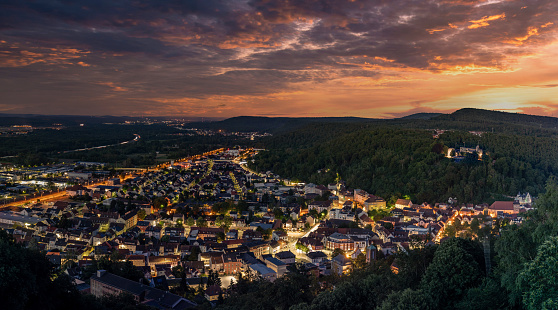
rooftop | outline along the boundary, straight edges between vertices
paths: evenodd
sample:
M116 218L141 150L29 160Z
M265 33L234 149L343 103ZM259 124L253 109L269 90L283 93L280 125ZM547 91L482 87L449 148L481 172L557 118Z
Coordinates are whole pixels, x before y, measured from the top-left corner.
M257 263L259 264L254 264L250 265L250 268L255 271L262 275L273 274L275 274L275 270L274 272L271 268L266 267L265 265L261 264Z

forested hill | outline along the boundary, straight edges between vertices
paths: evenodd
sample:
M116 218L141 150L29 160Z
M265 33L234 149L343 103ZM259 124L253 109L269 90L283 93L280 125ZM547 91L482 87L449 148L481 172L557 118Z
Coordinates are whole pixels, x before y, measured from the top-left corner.
M283 117L269 117L247 116L239 116L216 122L200 122L188 123L188 127L219 130L220 129L228 131L253 132L269 132L271 133L287 131L299 128L312 123L363 123L377 121L379 120L374 119L351 117L323 117L315 118L305 117L301 118Z
M517 113L511 113L469 108L465 108L456 111L451 114L443 114L438 116L435 120L460 121L475 121L481 123L511 123L537 127L548 128L554 129L558 128L558 118L543 116L530 115Z
M537 136L554 136L558 131L558 118L543 116L528 115L524 114L484 110L480 109L465 108L456 111L450 114L443 114L427 119L406 119L404 118L391 121L392 125L396 123L401 126L409 128L437 129L447 129L501 133Z
M488 202L525 191L535 195L542 191L548 178L558 174L558 144L557 131L551 128L553 118L468 109L464 109L449 115L442 115L429 120L416 120L412 122L391 121L345 124L311 124L299 129L279 134L261 141L261 146L269 150L257 156L251 167L261 171L272 171L284 177L310 182L323 183L333 182L337 173L353 188L361 188L388 199L408 194L418 202L444 202L450 197L457 197L460 202ZM486 152L480 162L475 156L470 156L459 162L444 157L448 148L473 147L477 145ZM483 124L494 127L494 132L486 130L480 136L468 133ZM420 128L453 129L434 139L433 131ZM544 120L544 125L536 126L535 120ZM437 124L445 127L432 126Z
M304 117L300 118L290 117L273 117L241 116L215 122L199 122L187 123L188 127L218 130L219 129L229 131L283 133L299 129L312 124L334 124L383 125L410 128L433 129L447 129L501 133L507 133L538 136L551 136L557 133L558 125L558 118L483 110L479 109L465 108L450 114L430 113L418 113L395 119L380 119L349 117L320 117L314 118Z
M421 119L426 120L431 119L438 116L443 115L440 113L417 113L409 115L399 118L404 120L417 119Z

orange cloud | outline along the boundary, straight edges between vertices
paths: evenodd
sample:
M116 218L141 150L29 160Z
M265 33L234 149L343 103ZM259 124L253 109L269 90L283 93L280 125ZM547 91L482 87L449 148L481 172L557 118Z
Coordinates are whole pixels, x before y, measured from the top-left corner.
M440 72L440 73L452 75L463 74L489 73L504 72L510 72L514 70L510 68L493 67L487 66L479 66L474 64L462 65L457 65L453 66L449 65L435 65Z
M94 83L98 85L108 86L112 90L118 92L125 92L129 90L126 88L115 85L115 83L113 82L97 82L99 83Z
M76 62L72 62L86 56L91 52L72 48L47 48L31 46L25 47L15 43L11 44L5 41L0 41L0 48L5 50L0 51L0 67L24 67L40 63L50 65L71 65L90 66L82 61Z
M450 29L454 29L458 28L457 26L451 23L449 23L448 26L444 27L442 27L429 29L425 30L431 34L433 34L437 32L441 32Z
M517 37L511 40L504 41L504 43L507 43L517 45L523 45L525 41L526 41L532 37L537 36L541 34L540 31L553 25L555 23L549 22L540 26L540 28L534 27L528 27L526 35L519 37Z
M482 18L478 20L474 20L468 21L473 24L468 26L469 29L474 29L488 26L491 25L487 22L501 19L505 19L506 16L505 13L501 13L503 14L489 16L485 16Z
M551 102L534 102L532 103L537 105L536 106L532 106L520 107L517 108L521 113L535 115L552 115L554 118L558 112L558 108L555 103Z
M427 29L427 30L430 34L434 34L436 32L441 32L447 30L447 28L435 28L433 29Z

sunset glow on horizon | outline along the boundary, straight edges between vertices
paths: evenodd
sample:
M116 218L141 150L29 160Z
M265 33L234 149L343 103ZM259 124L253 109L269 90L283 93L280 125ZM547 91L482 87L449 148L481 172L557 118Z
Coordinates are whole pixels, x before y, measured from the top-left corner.
M324 116L350 116L380 118L394 118L420 112L448 113L466 107L541 115L558 116L558 1L487 0L483 1L462 0L415 1L405 0L270 0L116 1L89 1L10 1L4 2L0 20L0 113L36 114L229 117L243 115L311 117Z

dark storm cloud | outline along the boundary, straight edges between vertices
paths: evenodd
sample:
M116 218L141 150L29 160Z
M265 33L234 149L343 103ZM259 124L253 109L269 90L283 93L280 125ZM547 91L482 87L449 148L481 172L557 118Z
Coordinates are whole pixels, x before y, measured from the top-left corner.
M272 20L278 20L279 12L286 12L286 16L310 18L316 16L323 19L312 31L312 36L305 39L306 42L338 42L334 46L322 51L323 56L357 56L362 55L383 57L395 60L395 64L422 69L436 70L454 65L502 66L510 51L509 46L525 44L517 38L523 38L533 29L537 29L537 35L525 39L535 43L540 40L549 41L553 37L544 35L556 26L547 24L553 21L557 6L555 1L506 1L485 5L481 2L447 2L443 4L436 1L391 1L387 4L380 1L360 1L350 2L336 1L329 4L323 1L261 1L258 7ZM344 37L349 32L359 32L359 38L335 39ZM488 18L486 24L472 22ZM490 20L491 16L502 16Z
M403 70L436 72L450 72L482 67L503 70L511 67L518 56L529 54L555 39L556 27L553 23L558 9L558 4L552 0L530 1L513 0L509 1L334 0L248 0L136 1L132 0L58 1L5 1L0 1L0 67L9 68L1 75L5 80L10 73L11 85L28 84L36 93L51 96L65 83L73 87L72 93L124 102L147 98L197 98L240 95L257 96L288 90L299 90L297 83L310 81L317 83L344 77L380 78ZM13 92L6 97L14 101L25 96ZM43 84L44 80L56 80L62 83ZM32 105L33 97L21 100Z
M304 33L300 39L301 44L320 44L335 43L335 46L320 50L323 56L371 56L388 57L405 66L425 68L435 56L449 56L471 62L476 60L475 44L498 43L527 35L530 27L539 27L552 20L550 12L555 12L556 6L553 1L508 1L477 7L483 2L463 1L454 2L418 1L293 1L273 1L257 0L246 2L238 1L39 1L35 2L7 1L3 21L5 26L18 30L7 34L16 37L59 40L68 45L73 43L108 52L141 52L159 54L164 45L177 42L189 44L218 45L230 40L228 47L248 47L252 44L261 47L271 47L297 32L291 23L300 20L319 20L309 33ZM470 21L496 15L506 15L502 19L489 22L489 27L469 29ZM498 59L505 57L504 50L490 54ZM41 23L45 36L35 28ZM480 58L480 64L493 65ZM359 33L358 39L352 33Z

